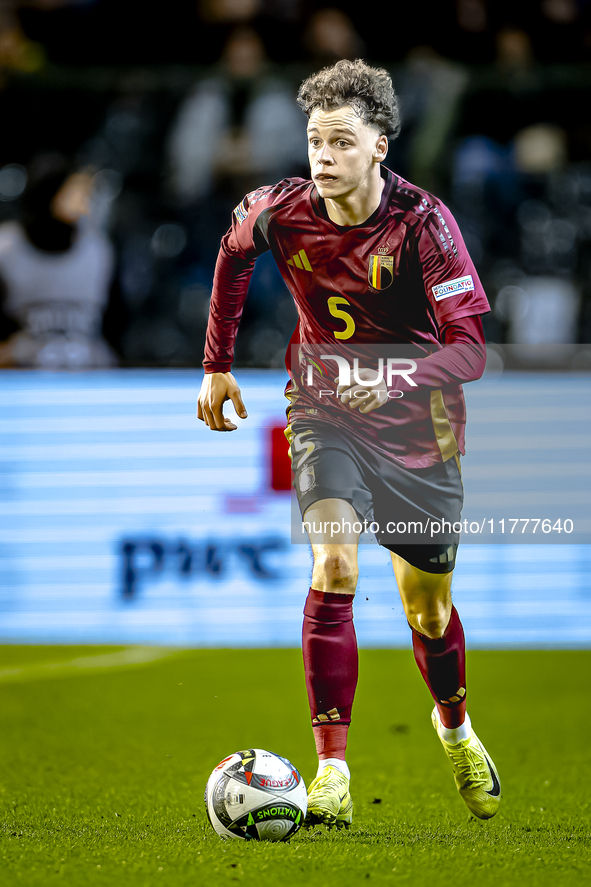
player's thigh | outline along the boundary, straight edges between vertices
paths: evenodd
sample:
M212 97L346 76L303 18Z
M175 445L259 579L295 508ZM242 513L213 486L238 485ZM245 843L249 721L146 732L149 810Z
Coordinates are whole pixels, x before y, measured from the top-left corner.
M446 572L429 572L410 563L397 553L390 552L394 571L405 614L410 625L418 631L430 637L442 637L451 617L452 603L451 589L453 570Z
M354 508L346 499L332 497L318 500L308 507L303 518L303 523L308 535L313 550L329 544L341 547L353 548L356 550L362 528L362 524Z
M294 487L302 517L309 521L311 508L322 502L342 501L350 506L341 515L341 506L333 504L318 505L313 515L324 522L350 516L351 507L354 513L353 523L369 519L373 513L372 497L364 476L363 465L352 442L328 424L318 421L306 422L299 420L289 426L290 452L294 477ZM347 542L360 533L359 529L342 538ZM319 541L316 533L311 542Z
M371 494L366 482L361 461L351 440L326 423L315 421L306 422L299 420L290 427L291 456L294 475L294 486L303 520L303 527L308 533L314 556L314 579L323 575L323 586L337 576L346 577L347 591L356 582L357 562L357 546L365 521L371 522L373 512Z
M314 561L312 582L315 590L354 593L358 577L357 554L359 538L361 529L358 515L348 501L336 498L329 498L316 501L304 513L304 523L311 543Z
M400 555L413 565L429 572L447 572L452 568L448 562L447 548L451 545L457 547L463 501L463 488L458 460L453 459L421 469L407 469L384 457L372 453L371 458L374 468L371 488L374 505L375 519L379 529L376 535L380 544ZM429 563L422 563L428 552ZM431 569L431 563L436 563L435 568ZM445 565L440 569L440 563Z

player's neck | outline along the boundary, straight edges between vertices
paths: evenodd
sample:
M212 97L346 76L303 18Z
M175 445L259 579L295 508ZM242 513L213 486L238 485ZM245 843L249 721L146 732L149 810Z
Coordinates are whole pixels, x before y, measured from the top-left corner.
M325 202L327 213L331 221L340 226L353 226L363 224L375 211L379 206L385 182L381 175L378 165L365 188L359 187L349 194L335 199L326 198Z

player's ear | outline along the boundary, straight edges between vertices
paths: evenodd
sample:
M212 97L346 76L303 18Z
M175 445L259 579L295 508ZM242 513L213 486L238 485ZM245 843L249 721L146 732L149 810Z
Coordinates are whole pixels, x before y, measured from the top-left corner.
M385 160L387 154L388 148L388 140L386 135L380 135L377 140L375 145L374 154L374 158L379 162Z

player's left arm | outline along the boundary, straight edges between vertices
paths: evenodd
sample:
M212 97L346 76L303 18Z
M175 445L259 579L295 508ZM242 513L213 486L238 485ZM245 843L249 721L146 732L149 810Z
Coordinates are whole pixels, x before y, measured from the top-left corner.
M476 380L482 376L486 361L486 348L481 316L489 312L490 308L485 292L454 217L444 204L436 204L430 210L417 232L412 259L418 263L422 275L425 294L429 302L431 313L439 332L441 347L427 357L418 359L413 372L396 378L393 388L407 392L417 387L435 389Z
M358 384L351 386L339 385L337 390L342 402L366 414L388 402L389 390L393 390L407 392L419 387L437 389L452 384L460 384L480 378L484 371L486 360L485 338L480 315L459 318L456 322L446 324L441 332L444 345L439 351L413 362L416 368L405 365L403 373L397 377L389 388L384 379L365 388ZM357 373L363 381L363 375L366 371L369 379L375 379L375 370L361 370Z
M417 265L423 281L424 291L440 331L448 324L456 321L460 318L485 314L491 310L481 282L456 221L448 208L441 204L435 204L425 216L409 246L411 253L408 261Z
M481 316L475 315L461 317L444 325L440 332L443 345L438 351L416 361L417 368L414 372L398 377L393 387L399 390L410 390L414 387L437 389L450 385L461 384L479 379L484 372L486 361L486 348ZM416 385L410 385L410 378Z

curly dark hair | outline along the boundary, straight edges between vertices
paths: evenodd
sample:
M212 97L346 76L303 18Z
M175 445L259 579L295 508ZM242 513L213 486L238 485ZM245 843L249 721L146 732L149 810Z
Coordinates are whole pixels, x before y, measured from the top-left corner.
M306 79L301 85L297 97L297 102L308 117L315 111L319 109L326 111L335 110L346 105L351 106L366 124L376 127L380 133L394 139L400 131L400 114L397 99L390 76L385 69L368 66L361 58L354 61L341 60Z

